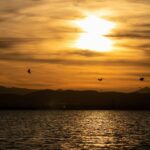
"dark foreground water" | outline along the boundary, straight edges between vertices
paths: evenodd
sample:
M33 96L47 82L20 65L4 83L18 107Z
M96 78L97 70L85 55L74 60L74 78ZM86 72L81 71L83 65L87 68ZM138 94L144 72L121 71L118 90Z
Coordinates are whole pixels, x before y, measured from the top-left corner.
M92 111L0 111L0 149L8 150L6 149L15 150L55 150L59 149L66 150L86 149L93 150L112 150L110 149L124 150L128 149L135 150L141 149L146 150L150 150L150 111L96 111L90 110Z

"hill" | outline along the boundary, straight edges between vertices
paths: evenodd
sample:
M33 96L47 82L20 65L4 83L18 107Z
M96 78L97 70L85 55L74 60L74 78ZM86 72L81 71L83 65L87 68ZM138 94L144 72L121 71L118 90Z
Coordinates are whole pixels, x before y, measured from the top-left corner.
M63 107L71 109L150 109L150 94L134 93L126 93L108 92L104 92L100 93L95 91L73 91L69 90L65 91L47 91L49 90L45 91L35 92L34 95L31 94L27 96L29 100L30 99L35 99L39 101L42 99L46 102L48 107L53 108L63 108Z
M142 88L136 92L140 93L150 93L150 88L148 87L144 87L146 88Z
M0 94L0 109L131 109L135 109L150 110L150 93L141 93L137 92L131 93L108 92L87 91L62 90L43 90L39 91L34 91L23 95L15 94Z

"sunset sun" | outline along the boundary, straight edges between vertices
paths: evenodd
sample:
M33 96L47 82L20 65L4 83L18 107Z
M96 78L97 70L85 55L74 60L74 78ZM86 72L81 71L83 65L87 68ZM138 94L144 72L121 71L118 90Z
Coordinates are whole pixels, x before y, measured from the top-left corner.
M76 47L79 49L84 49L101 52L107 52L111 50L112 50L113 41L104 35L108 35L115 26L115 23L112 22L98 17L93 15L91 15L81 20L76 20L75 23L81 30L80 36L78 38L75 44L75 48Z

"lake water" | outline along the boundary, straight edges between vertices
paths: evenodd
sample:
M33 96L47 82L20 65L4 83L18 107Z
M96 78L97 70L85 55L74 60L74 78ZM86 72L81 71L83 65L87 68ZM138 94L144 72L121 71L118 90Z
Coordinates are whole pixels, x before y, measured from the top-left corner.
M78 111L74 110L58 111L0 111L0 150L39 150L76 150L80 149L89 150L125 150L143 150L150 150L150 111L110 111L96 110Z

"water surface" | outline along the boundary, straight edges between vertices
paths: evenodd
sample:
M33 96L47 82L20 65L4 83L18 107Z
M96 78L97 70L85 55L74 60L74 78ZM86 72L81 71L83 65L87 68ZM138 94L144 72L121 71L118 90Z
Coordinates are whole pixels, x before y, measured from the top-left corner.
M86 111L75 111L67 110L65 111L0 111L0 149L4 150L11 149L18 150L16 149L23 150L68 150L88 149L99 150L108 150L112 149L121 150L131 149L132 150L137 149L150 150L150 111L92 111L94 110Z

